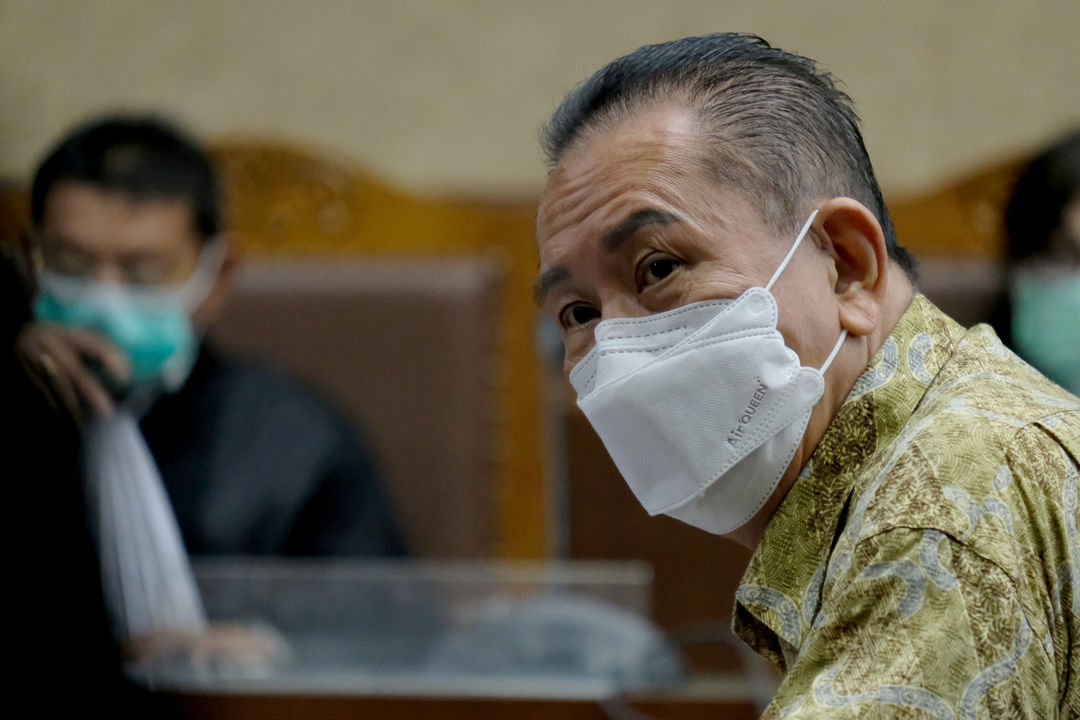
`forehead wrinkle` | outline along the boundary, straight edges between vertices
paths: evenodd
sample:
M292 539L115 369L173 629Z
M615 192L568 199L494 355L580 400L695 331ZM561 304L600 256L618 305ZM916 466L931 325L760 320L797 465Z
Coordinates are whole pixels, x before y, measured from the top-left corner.
M598 197L595 192L604 185L594 179L603 175L604 163L591 163L583 168L572 169L564 163L557 167L548 183L538 216L538 234L554 236L580 224L598 208L603 206L613 195L611 187Z
M559 183L554 197L550 196L538 215L538 234L555 236L582 224L595 213L614 214L627 204L632 204L637 211L652 209L656 215L652 220L666 224L676 220L686 221L676 213L665 209L678 202L677 184L680 178L690 175L696 182L704 179L694 163L686 162L687 154L683 152L670 153L651 145L640 147L616 147L611 153L604 153L598 161L590 157L583 163L572 162L557 169L558 177L553 173L552 182ZM603 246L609 250L623 238L607 237L612 234L622 235L617 225L605 231ZM608 206L612 200L626 198L626 202L619 202L617 207ZM617 178L612 182L603 181L612 177ZM627 222L630 218L624 218L619 222ZM603 224L609 224L604 217Z
M617 177L638 172L644 177L650 174L650 166L664 165L666 160L677 167L700 155L700 141L694 129L692 118L684 109L668 107L655 109L661 112L636 113L613 124L603 123L585 128L583 132L570 146L548 176L548 186L564 184L576 191L583 184L587 185L591 176L598 174Z

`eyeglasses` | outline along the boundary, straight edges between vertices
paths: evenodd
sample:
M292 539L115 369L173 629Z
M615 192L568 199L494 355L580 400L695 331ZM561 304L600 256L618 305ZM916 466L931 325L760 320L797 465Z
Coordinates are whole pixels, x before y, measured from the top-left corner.
M103 257L71 243L42 233L33 235L34 260L37 267L65 276L87 279L107 280L133 286L154 286L173 285L183 281L184 277L177 278L177 269L175 259L165 254L150 251L126 253Z

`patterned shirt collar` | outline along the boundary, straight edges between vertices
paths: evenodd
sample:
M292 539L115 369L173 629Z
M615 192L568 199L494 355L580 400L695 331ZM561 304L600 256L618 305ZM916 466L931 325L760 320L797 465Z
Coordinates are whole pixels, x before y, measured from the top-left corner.
M769 523L737 590L734 620L734 631L749 645L782 668L801 645L819 603L819 591L838 526L854 484L868 461L892 443L924 394L927 386L952 354L965 330L918 293L884 344L853 387L814 452Z

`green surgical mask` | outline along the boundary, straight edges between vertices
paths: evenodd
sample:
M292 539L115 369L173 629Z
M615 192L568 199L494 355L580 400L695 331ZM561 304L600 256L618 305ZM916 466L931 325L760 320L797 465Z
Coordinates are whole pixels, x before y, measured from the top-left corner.
M1053 380L1075 394L1080 394L1080 269L1067 275L1049 278L1035 273L1021 272L1014 277L1011 284L1012 309L1011 328L1014 343L1018 352Z
M205 298L220 267L220 253L209 248L203 254L197 269L183 285L173 288L136 287L113 283L105 283L43 271L39 279L40 288L34 304L34 316L39 321L56 323L65 327L91 330L99 333L126 355L131 367L130 382L124 391L155 387L171 392L182 386L191 372L197 353L197 341L189 315Z

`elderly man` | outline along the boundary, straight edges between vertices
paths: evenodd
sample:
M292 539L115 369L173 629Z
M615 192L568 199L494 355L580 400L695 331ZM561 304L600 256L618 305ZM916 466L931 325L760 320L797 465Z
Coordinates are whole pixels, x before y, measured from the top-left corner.
M665 513L756 549L736 596L735 631L786 674L767 717L1051 718L1080 716L1080 552L1077 542L1080 402L1018 359L984 326L965 331L916 291L914 261L898 244L861 137L851 102L813 62L746 35L723 34L644 47L600 70L565 98L544 130L552 168L539 210L537 297L561 330L568 373L582 408L636 495L651 514Z

